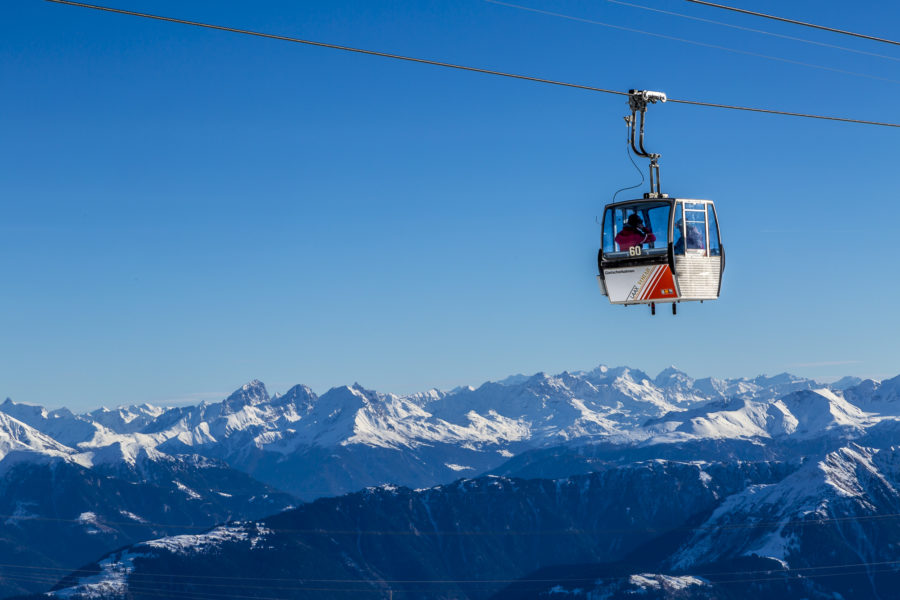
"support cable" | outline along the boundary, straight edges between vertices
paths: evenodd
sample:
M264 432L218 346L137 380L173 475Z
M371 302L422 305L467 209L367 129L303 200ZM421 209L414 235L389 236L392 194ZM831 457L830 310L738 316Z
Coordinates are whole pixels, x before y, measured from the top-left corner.
M759 12L714 3L703 0L685 0L688 2L741 13L812 28L874 41L900 46L900 41L893 40L829 27Z
M400 60L529 81L621 96L630 96L627 92L530 76L413 57L303 39L217 25L90 4L68 0L46 0L47 2L174 23L302 44ZM870 125L885 127L900 128L900 123L895 123L793 112L687 100L680 100L669 98L669 102L698 106L755 112L769 114Z
M746 50L660 33L595 20L531 7L499 0L483 0L489 3L529 12L551 16L565 19L653 37L738 54L810 68L893 83L900 83L899 80L822 65Z
M610 3L658 13L704 23L716 25L742 31L761 34L774 37L842 51L900 62L900 57L892 56L809 39L733 24L662 9L652 7L620 0L605 0Z

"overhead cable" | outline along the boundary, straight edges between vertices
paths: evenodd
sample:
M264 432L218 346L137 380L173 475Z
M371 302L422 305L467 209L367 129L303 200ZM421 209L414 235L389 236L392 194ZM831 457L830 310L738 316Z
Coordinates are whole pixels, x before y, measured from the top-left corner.
M703 0L685 0L688 2L732 11L789 23L817 29L831 32L879 42L900 46L900 41L893 40L834 28L768 14L714 3Z
M770 60L848 75L861 77L894 83L900 83L900 80L862 73L775 56L700 41L613 24L590 19L511 3L500 0L484 0L489 3L516 9L570 20L654 37L678 42Z
M682 18L704 23L711 24L747 32L755 33L808 44L833 49L900 62L900 57L886 55L829 43L778 33L695 16L633 3L620 0L605 0L610 3Z
M79 7L198 27L315 46L424 64L536 82L622 96L629 96L627 92L504 72L376 51L291 37L174 18L66 0L45 0L52 3ZM669 102L692 105L797 117L899 128L900 124L895 123L791 112L706 102L673 99L669 97Z
M259 37L297 43L370 55L438 66L537 82L570 87L591 91L628 96L626 92L564 82L461 65L358 48L254 31L174 18L65 0L46 0L49 2L157 20Z
M148 580L157 577L172 581L180 581L185 585L208 585L212 587L234 586L235 581L243 582L246 587L260 587L267 585L273 588L294 589L297 584L383 583L392 584L506 584L518 582L537 583L580 583L593 581L597 577L546 577L443 579L390 579L386 577L374 579L360 578L331 578L323 579L304 576L286 577L173 573L168 571L141 571L138 576ZM836 564L732 570L698 571L691 575L702 577L712 577L766 575L774 573L799 574L810 577L817 577L823 572L876 567L896 568L900 564L900 560L886 560ZM11 563L4 563L3 577L12 578L6 574L10 569L20 569L25 572L15 574L21 578L59 578L65 574L75 577L96 576L96 569L84 568L46 567Z
M773 528L791 526L820 526L832 523L838 524L848 522L857 523L900 519L900 512L836 517L820 517L812 519L793 519L762 521L757 520L741 522L661 528L649 525L624 527L581 529L577 528L549 529L455 529L423 531L407 529L334 529L319 527L296 528L271 526L266 519L260 521L267 529L282 534L317 536L418 537L422 536L471 537L498 536L589 536L644 533L659 533L671 531L698 532ZM195 529L207 532L223 527L241 527L249 522L237 521L216 526L186 525L143 521L140 525L179 530ZM29 521L65 523L85 523L81 519L28 516ZM110 521L103 518L99 523L105 526L135 526L135 521ZM16 519L18 515L0 514L0 520ZM7 565L0 562L0 569Z
M200 581L188 582L171 581L173 577L179 577L170 573L146 573L139 571L128 574L127 585L129 591L139 594L163 593L167 596L195 600L210 600L214 598L244 598L260 600L279 600L273 597L259 596L260 591L277 591L361 592L376 591L367 586L401 585L404 592L433 593L442 589L452 590L460 584L470 589L491 590L499 583L515 584L520 589L542 590L548 583L569 584L613 581L629 579L630 575L618 575L572 578L481 580L439 580L342 579L330 580L334 584L344 587L322 586L321 580L296 579L296 586L271 585L265 586L253 585L246 582L265 578L252 578L235 577L236 583L227 584L231 594L219 589L224 585ZM876 573L896 573L896 561L824 566L723 572L690 573L691 576L705 578L717 585L784 580L791 577L814 579ZM51 576L33 576L4 573L4 579L31 583L58 584L59 580ZM80 569L70 573L67 579L80 577ZM409 588L409 584L429 585L424 588ZM833 571L810 572L810 569L834 569ZM76 579L73 587L77 589L81 584L80 579ZM97 578L97 571L93 570L89 575ZM247 592L254 595L244 595L236 592ZM728 578L729 574L740 578Z

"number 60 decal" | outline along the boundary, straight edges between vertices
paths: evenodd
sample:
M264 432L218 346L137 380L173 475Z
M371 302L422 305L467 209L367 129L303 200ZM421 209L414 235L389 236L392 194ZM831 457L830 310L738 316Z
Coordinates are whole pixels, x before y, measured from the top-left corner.
M631 246L629 249L629 255L632 256L640 256L641 254L641 246Z

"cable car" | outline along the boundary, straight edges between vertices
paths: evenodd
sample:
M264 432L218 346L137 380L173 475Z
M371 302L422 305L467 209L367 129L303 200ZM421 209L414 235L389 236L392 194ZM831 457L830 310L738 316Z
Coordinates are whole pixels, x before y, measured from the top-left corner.
M629 126L631 147L636 154L650 159L650 191L640 199L615 202L605 206L602 223L602 243L598 255L598 281L601 290L614 305L649 304L654 315L657 303L671 303L674 315L678 302L714 300L719 297L725 258L715 207L712 200L673 198L660 192L658 159L661 155L647 152L643 144L645 111L648 103L665 102L665 93L630 90L628 100L633 113L625 119ZM639 145L635 145L636 112L640 112L640 132Z

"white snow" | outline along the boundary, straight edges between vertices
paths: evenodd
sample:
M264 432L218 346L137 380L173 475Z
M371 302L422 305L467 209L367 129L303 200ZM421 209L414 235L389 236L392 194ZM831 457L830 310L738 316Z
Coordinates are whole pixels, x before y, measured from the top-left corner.
M96 535L104 531L109 531L109 528L101 524L97 517L96 513L88 511L89 512L82 512L77 519L79 523L85 526L85 532L90 535Z
M453 471L457 471L474 470L474 468L469 466L465 466L451 463L446 463L445 466Z
M742 491L726 498L672 559L673 567L681 569L713 559L726 548L728 552L739 555L757 555L771 558L786 564L795 548L797 540L791 531L791 524L801 521L833 517L828 505L831 498L852 498L861 511L878 511L873 504L871 492L874 485L896 496L900 495L879 470L877 463L878 450L851 445L827 454L822 461L810 461L775 484L749 486Z
M202 499L202 496L187 486L176 480L173 481L177 488L186 494L188 498L196 500L198 499Z
M646 589L661 589L661 583L654 578L643 575L631 575L629 578L629 582L639 587Z
M630 576L629 582L641 588L658 590L664 587L670 590L682 590L691 586L701 586L708 585L707 580L693 576L673 576L661 574L653 574L645 573Z
M752 547L743 553L746 556L756 555L773 559L779 562L784 568L788 569L787 555L792 548L796 548L797 539L792 535L786 535L784 531L784 525L780 524L775 532L766 535L760 540L759 544Z
M202 534L189 534L167 537L145 542L140 546L147 546L151 548L161 549L180 555L203 553L228 541L251 540L250 531L241 526L221 526Z
M134 559L159 551L166 551L181 555L196 554L212 551L228 541L247 541L252 549L257 547L272 531L259 524L246 524L237 523L215 528L205 533L194 535L183 535L167 537L138 544L126 550L114 552L99 562L100 574L79 578L76 584L67 588L47 593L49 597L64 598L104 598L112 596L124 596L127 592L127 577L134 569ZM96 520L96 515L88 512L81 514L85 521L92 522Z
M56 457L67 458L75 454L74 450L60 443L30 426L0 411L0 462L11 453L29 453L42 455L48 457Z
M79 578L78 583L73 586L59 590L47 592L44 594L51 597L67 599L72 598L101 598L123 596L127 593L127 577L134 570L133 559L141 555L121 551L112 554L99 562L100 572L96 575Z
M860 480L857 470L863 469L869 477L877 478L883 485L897 494L896 490L879 471L873 462L878 450L853 445L828 454L824 459L816 464L824 475L824 483L832 488L839 496L860 498L862 502L867 503L866 495L867 491Z
M142 523L148 523L145 519L134 513L126 510L119 510L119 513L123 516L132 520Z

